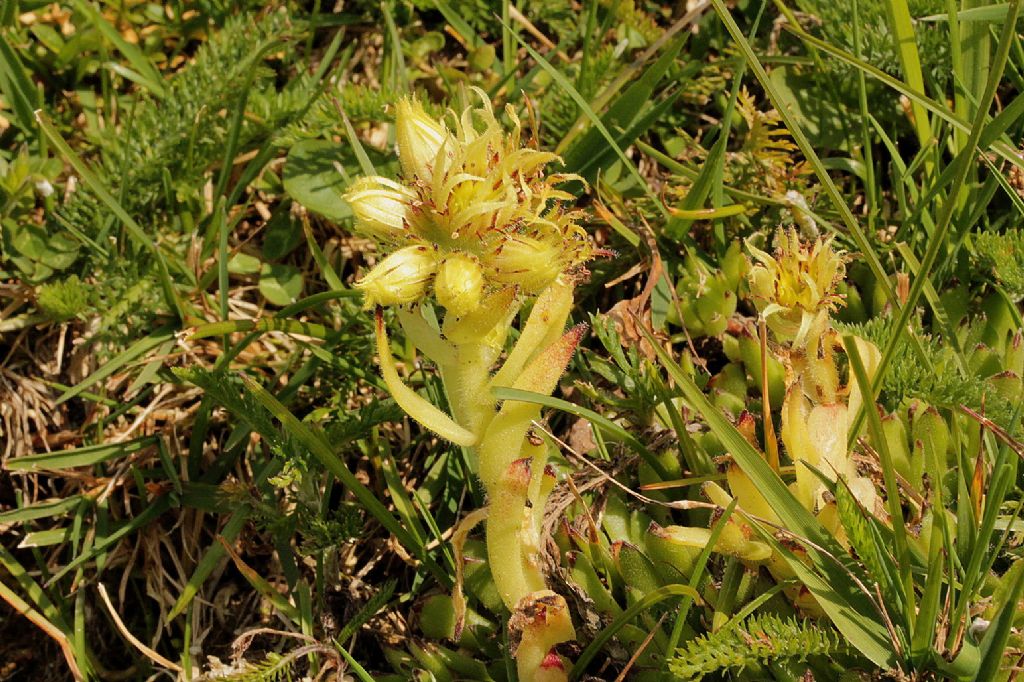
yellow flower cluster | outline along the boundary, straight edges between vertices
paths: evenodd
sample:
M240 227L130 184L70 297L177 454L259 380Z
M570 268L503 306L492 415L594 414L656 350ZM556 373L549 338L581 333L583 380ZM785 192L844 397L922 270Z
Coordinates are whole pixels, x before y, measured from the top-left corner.
M792 342L794 346L803 346L809 336L820 335L822 326L842 302L842 296L835 292L836 285L845 276L845 259L843 253L832 250L831 239L817 240L810 244L802 243L796 232L780 230L776 236L776 251L774 257L748 244L751 254L757 262L749 273L750 290L757 309L780 342Z
M355 230L393 251L355 285L363 291L367 307L415 303L427 297L432 290L439 304L459 318L476 310L487 293L511 286L526 294L537 294L564 272L572 271L591 256L591 246L584 230L575 222L579 214L565 207L574 197L556 186L577 176L545 173L546 165L558 159L556 155L522 146L520 122L510 106L505 111L513 126L509 132L498 121L485 94L476 89L483 105L437 120L428 115L420 103L409 98L398 102L396 114L397 141L402 183L382 177L364 177L353 184L345 197L354 212Z

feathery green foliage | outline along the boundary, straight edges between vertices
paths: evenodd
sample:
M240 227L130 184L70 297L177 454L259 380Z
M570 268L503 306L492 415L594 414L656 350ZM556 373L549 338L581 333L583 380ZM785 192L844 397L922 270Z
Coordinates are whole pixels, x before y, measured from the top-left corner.
M986 377L969 372L966 377L962 374L955 361L953 348L940 338L923 333L918 322L915 329L928 362L927 366L907 342L897 349L890 371L884 375L880 400L888 409L893 410L913 398L918 398L934 406L955 410L965 406L984 413L997 423L1006 423L1014 409L985 381ZM893 332L885 319L879 317L862 324L837 324L838 328L871 341L882 348ZM976 325L972 333L980 333ZM983 319L977 325L984 325Z
M243 669L229 674L217 677L216 679L228 682L291 682L295 679L294 674L298 660L293 656L282 655L273 652L266 654L264 660L255 663L247 662L242 663Z
M77 275L72 275L62 280L46 282L39 289L37 293L37 304L40 310L51 319L55 321L66 321L88 311L92 296L93 288L82 282Z
M213 165L221 161L228 133L226 114L234 111L248 91L267 87L272 72L261 63L270 48L296 32L296 27L282 14L270 11L261 18L245 15L231 19L215 37L200 48L193 62L168 81L168 97L158 101L144 96L126 115L122 131L108 131L103 138L102 172L114 180L112 186L126 210L133 216L147 218L142 224L155 232L160 225L154 218L174 209L179 201L195 200L194 192ZM73 194L70 202L55 214L53 229L59 229L65 222L93 236L108 229L101 206L84 188ZM277 111L271 119L243 124L243 142L270 133L289 117L290 111Z
M1002 285L1013 300L1018 301L1024 298L1024 230L1012 229L1000 234L995 232L980 232L973 236L974 250L980 264L989 270L993 278Z
M865 60L877 67L892 74L898 74L902 71L899 56L886 14L886 0L859 0L858 14L860 19L861 53ZM821 21L820 31L834 44L849 52L854 52L853 13L853 2L834 2L830 0L797 0L796 4L804 11ZM945 25L937 22L916 22L915 35L921 53L924 57L924 66L933 82L944 88L950 79L949 45ZM946 12L948 5L942 0L910 0L908 4L912 17L922 17ZM839 67L838 72L847 78L853 75L849 68Z
M384 608L394 594L397 584L396 580L388 580L380 586L379 590L346 622L335 639L339 642L343 642L355 634L359 629Z
M701 635L682 646L669 664L672 671L678 678L685 680L700 680L705 676L716 672L757 673L773 662L793 662L804 663L813 657L842 656L848 652L848 647L834 630L807 620L784 618L771 614L759 614L727 626L717 632Z
M224 371L211 371L196 367L175 369L175 373L179 379L200 386L211 400L227 409L233 414L245 421L248 426L266 439L270 447L280 452L289 452L285 441L268 411L253 398L246 389L239 378L228 374Z

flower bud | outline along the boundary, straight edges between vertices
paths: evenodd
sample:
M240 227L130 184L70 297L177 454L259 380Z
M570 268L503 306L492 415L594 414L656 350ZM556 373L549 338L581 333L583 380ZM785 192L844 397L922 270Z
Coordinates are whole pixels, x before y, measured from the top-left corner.
M401 185L384 177L366 177L355 182L343 197L350 206L355 217L355 229L359 234L382 241L396 241L404 234L406 213L414 196L410 191Z
M435 251L428 246L419 245L402 248L396 251L379 263L354 286L363 291L365 299L364 308L370 308L377 305L385 306L412 303L422 299L432 278L437 270L437 261Z
M750 290L755 306L780 342L805 345L809 337L820 336L821 329L808 330L818 315L818 328L825 319L825 313L836 310L842 303L842 297L836 294L836 287L845 274L845 257L833 249L829 239L818 239L811 243L802 243L795 231L787 232L780 230L776 237L776 250L773 256L747 243L755 263L748 274Z
M553 281L560 273L562 269L559 246L524 235L515 235L505 240L486 260L491 279L504 284L517 284L527 293L537 293Z
M426 113L421 103L413 99L403 98L398 101L396 109L396 133L398 154L403 173L407 180L418 178L422 180L430 180L434 162L448 134L444 126Z
M446 259L440 266L435 282L435 294L438 301L451 314L457 317L473 312L479 307L483 291L484 277L480 265L474 258L461 254L456 254Z

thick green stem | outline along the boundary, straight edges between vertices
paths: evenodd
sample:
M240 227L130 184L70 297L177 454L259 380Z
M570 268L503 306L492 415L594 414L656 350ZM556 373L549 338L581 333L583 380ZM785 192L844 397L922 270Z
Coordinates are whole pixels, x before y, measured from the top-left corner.
M378 309L375 320L376 332L376 342L381 373L384 381L395 400L404 411L424 426L440 436L457 444L465 446L473 445L478 439L476 435L469 431L431 403L403 383L397 372L394 359L391 352L381 310Z
M442 365L442 377L454 418L479 438L493 417L495 411L494 402L486 392L487 383L490 379L490 367L494 360L494 351L484 343L467 343L456 346L453 361Z
M533 515L527 504L531 475L532 463L529 458L514 460L492 492L486 527L486 539L489 563L494 581L500 595L508 608L512 611L523 597L546 588L544 577L536 558L537 548L533 538Z
M532 436L528 436L527 440L522 449L523 456L531 458L532 464L532 476L528 499L533 508L535 530L539 536L543 518L544 508L547 498L554 486L556 481L553 469L547 465L548 444L543 441L535 442Z
M523 443L532 422L540 417L540 407L535 404L512 401L508 401L491 421L476 449L479 455L479 476L492 500L500 492L505 474L512 462L520 458Z
M575 636L564 599L546 589L540 546L544 504L554 484L554 474L546 467L547 444L534 441L529 434L532 423L540 417L540 405L508 400L498 410L490 389L494 386L508 386L543 393L553 392L582 335L582 326L562 334L574 299L572 283L559 280L549 286L538 298L518 340L501 369L492 376L491 371L518 306L509 289L492 294L477 313L461 318L446 318L440 334L436 332L417 314L403 313L400 317L409 335L439 366L455 423L473 435L478 474L489 497L486 527L487 558L498 593L513 615L509 626L520 638L516 662L521 682L552 682L566 680L565 667L551 647ZM428 426L437 430L437 414Z

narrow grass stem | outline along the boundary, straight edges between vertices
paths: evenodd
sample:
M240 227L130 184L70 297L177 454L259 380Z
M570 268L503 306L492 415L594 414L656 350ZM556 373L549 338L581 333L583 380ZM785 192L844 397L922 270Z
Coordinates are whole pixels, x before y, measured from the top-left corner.
M886 487L886 502L892 527L897 563L904 592L904 617L911 633L913 633L916 614L914 585L912 573L913 562L910 552L904 518L900 501L896 470L875 404L873 400L865 400L863 409L867 414L872 443L879 455L884 480ZM853 336L845 336L843 341L856 382L865 398L870 395L870 381L855 340Z
M941 249L945 247L960 189L966 180L975 158L975 150L981 137L986 119L1008 58L1011 43L1016 39L1016 21L1021 9L1019 0L1013 0L1010 4L994 62L985 91L974 117L967 143L952 162L956 169L950 191L942 205L934 233L921 260L921 265L917 276L912 283L908 294L892 327L894 332L882 352L882 358L872 385L872 401L879 394L889 365L894 357L917 303L924 291L925 285L938 258ZM855 418L851 432L856 433L863 419L863 414L858 414Z

